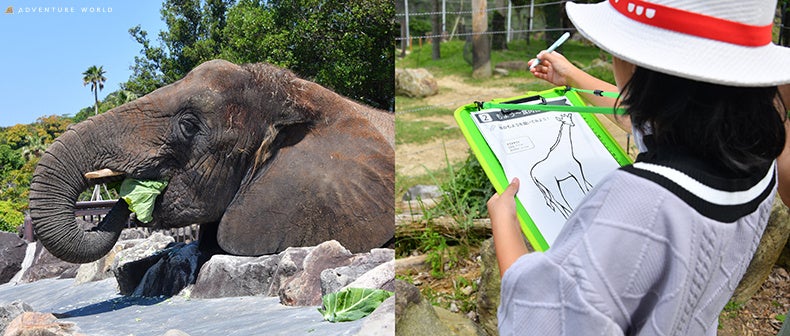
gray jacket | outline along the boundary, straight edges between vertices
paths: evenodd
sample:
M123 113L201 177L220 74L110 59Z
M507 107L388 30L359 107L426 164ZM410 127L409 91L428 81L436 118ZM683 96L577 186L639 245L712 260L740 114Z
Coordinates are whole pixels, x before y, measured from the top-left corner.
M500 335L716 335L717 318L741 279L758 245L769 216L776 189L775 163L749 177L724 177L711 173L717 170L695 159L640 157L636 164L622 168L610 174L591 191L568 220L554 244L547 252L526 254L509 268L502 279L501 298L498 314Z

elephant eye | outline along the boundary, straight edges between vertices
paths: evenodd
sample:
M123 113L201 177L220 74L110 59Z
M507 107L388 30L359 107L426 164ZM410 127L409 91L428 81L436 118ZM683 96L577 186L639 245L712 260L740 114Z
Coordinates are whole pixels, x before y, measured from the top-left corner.
M198 122L189 118L182 118L179 122L180 131L185 138L192 138L199 130Z

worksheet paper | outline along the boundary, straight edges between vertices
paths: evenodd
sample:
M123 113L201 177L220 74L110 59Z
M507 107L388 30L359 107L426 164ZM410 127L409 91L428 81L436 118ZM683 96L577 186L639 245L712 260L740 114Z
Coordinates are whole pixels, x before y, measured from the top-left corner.
M509 182L516 176L520 181L520 189L516 195L550 247L572 211L599 181L607 174L617 169L619 165L595 135L590 127L583 119L579 113L559 112L549 112L533 110L516 110L503 112L499 109L489 109L471 113L473 120L503 168ZM551 105L571 105L564 96L545 100Z

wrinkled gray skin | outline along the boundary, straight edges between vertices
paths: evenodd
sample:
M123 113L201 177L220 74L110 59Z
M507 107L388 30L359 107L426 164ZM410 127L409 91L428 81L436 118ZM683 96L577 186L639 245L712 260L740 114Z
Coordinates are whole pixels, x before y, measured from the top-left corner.
M394 119L392 114L358 104L314 83L297 78L290 71L263 64L238 66L225 61L216 60L201 64L180 81L157 90L137 100L72 126L49 147L37 166L30 188L30 211L38 238L52 254L66 261L84 263L99 259L113 247L130 213L124 201L119 201L102 222L91 230L82 230L75 221L74 205L79 193L98 181L89 181L84 174L106 168L137 179L169 180L168 186L157 200L152 228L173 228L198 223L217 236L200 239L214 239L225 252L240 255L260 255L280 252L290 246L310 246L333 238L355 253L384 245L394 237Z

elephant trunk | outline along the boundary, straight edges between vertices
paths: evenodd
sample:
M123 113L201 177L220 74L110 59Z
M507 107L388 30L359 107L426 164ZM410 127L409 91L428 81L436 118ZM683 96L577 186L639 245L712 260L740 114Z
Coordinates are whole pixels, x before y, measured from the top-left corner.
M105 119L101 116L92 118L94 122L85 122L74 126L62 135L51 145L40 159L31 182L30 191L30 215L34 225L35 233L47 250L55 256L65 261L75 263L85 263L97 260L109 252L119 238L121 230L125 227L130 213L125 201L119 200L112 209L97 226L89 230L83 230L77 222L74 210L79 195L89 186L89 182L82 174L96 169L96 138L91 136L90 130L98 127L98 121Z

